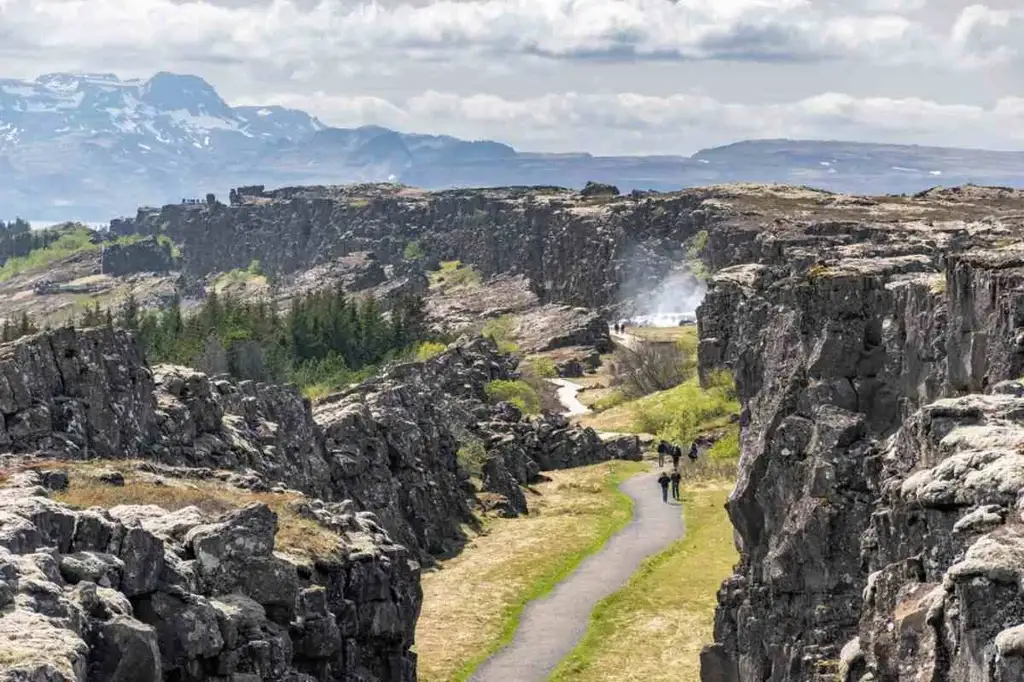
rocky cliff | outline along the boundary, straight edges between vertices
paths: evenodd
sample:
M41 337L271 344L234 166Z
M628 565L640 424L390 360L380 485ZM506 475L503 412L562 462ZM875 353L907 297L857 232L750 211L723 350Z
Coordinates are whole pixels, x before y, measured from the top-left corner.
M1024 543L1020 500L1024 498L1024 386L1016 380L1024 373L1024 250L1024 193L967 187L885 199L835 198L811 212L764 210L746 224L732 223L711 234L709 250L721 269L699 311L701 372L732 368L744 408L740 476L727 504L742 560L720 590L714 643L702 653L702 682L893 681L1003 681L1024 679Z
M135 218L111 221L113 234L164 234L182 245L185 276L194 280L210 273L245 267L255 259L268 274L283 275L320 265L352 252L372 251L385 263L399 263L408 244L416 241L428 260L458 260L476 265L484 276L507 274L526 276L542 301L598 307L619 302L619 296L646 292L688 260L688 241L726 211L713 190L691 190L679 193L587 196L577 192L553 188L515 188L430 192L392 185L286 188L270 191L260 187L240 189L230 205L169 205L159 209L141 209Z
M459 549L474 505L493 507L511 515L529 511L519 485L536 479L540 471L620 457L640 457L636 442L602 444L592 431L576 429L554 416L526 420L511 404L487 405L484 387L491 380L515 377L516 363L485 341L462 342L427 362L398 365L381 376L313 406L293 389L210 377L182 367L147 365L130 334L103 328L79 331L67 328L0 346L0 435L5 466L0 486L0 609L0 680L277 680L414 681L416 656L410 652L420 602L419 563ZM456 454L467 437L481 441L485 457L478 482Z

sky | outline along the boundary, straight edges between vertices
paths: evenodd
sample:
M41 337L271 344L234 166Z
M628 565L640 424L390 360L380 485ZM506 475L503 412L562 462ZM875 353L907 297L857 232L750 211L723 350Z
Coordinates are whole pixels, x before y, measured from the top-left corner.
M817 138L1024 150L1024 8L1019 0L986 0L985 5L951 0L376 0L0 0L0 76L26 78L57 71L113 72L122 77L147 77L160 70L201 75L231 104L280 104L305 110L333 126L378 124L404 131L448 134L469 139L495 139L525 151L586 151L598 154L686 154L746 138Z

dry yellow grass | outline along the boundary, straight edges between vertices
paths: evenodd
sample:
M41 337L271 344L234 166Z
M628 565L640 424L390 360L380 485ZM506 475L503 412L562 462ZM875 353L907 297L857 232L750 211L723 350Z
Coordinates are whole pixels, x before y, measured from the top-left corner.
M90 475L88 470L97 468L96 462L90 462L87 470L64 462L62 468L69 468L70 484L67 490L54 495L54 499L72 506L84 508L93 507L111 508L120 505L157 505L171 512L189 506L195 506L211 514L220 514L255 503L264 503L278 514L278 528L275 538L275 545L278 550L299 555L325 558L340 551L341 541L338 535L310 520L298 516L288 504L302 498L296 494L254 493L212 482L199 481L165 480L158 484L139 473L130 471L125 462L116 462L117 467L125 474L126 482L124 486L111 486Z
M580 425L593 428L598 431L604 431L618 433L632 433L636 431L635 426L636 419L634 402L631 401L601 412L583 415L579 420Z
M723 506L732 483L716 481L686 486L683 495L686 536L664 552L647 561L624 588L601 602L594 612L587 632L578 647L554 672L551 682L673 682L699 679L699 652L703 645L712 641L716 594L722 580L730 574L738 556L734 548L732 528Z
M630 327L627 332L632 335L648 341L657 343L668 342L676 342L682 339L691 338L695 336L697 328L693 325L683 325L685 326L661 327Z
M627 476L647 469L643 463L612 462L549 474L553 481L536 486L539 495L529 496L530 516L517 519L496 519L489 521L484 534L474 539L459 556L442 564L441 569L423 575L424 604L417 626L418 669L420 682L449 682L466 679L475 667L511 637L525 602L542 595L575 568L583 558L601 547L607 538L631 519L631 501L616 489L617 483Z

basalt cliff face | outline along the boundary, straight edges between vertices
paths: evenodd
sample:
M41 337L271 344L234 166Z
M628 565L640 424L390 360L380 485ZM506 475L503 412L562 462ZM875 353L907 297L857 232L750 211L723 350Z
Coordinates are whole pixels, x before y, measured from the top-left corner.
M740 476L727 504L742 560L720 590L714 643L702 652L702 682L1010 681L1024 679L1024 387L1024 193L967 187L933 191L919 197L850 201L841 215L828 210L765 217L758 225L726 224L711 234L710 253L721 267L699 312L701 372L731 367L744 407Z
M379 377L313 406L292 388L232 381L173 366L148 367L130 334L103 328L42 333L0 347L0 482L0 680L94 681L119 680L412 682L417 670L411 648L420 605L419 564L460 548L473 505L513 515L529 511L520 485L537 480L540 471L641 454L634 438L608 444L554 416L526 419L511 405L484 402L486 382L515 376L516 362L485 341L461 342L429 361L396 366ZM476 484L456 451L470 437L482 443L481 481Z
M163 234L182 245L184 275L192 281L214 272L246 267L256 259L264 270L278 277L320 265L349 253L371 251L385 264L400 264L406 246L415 241L427 256L423 261L458 260L475 265L485 277L501 274L524 275L540 300L597 308L618 302L619 295L648 291L688 258L688 240L715 221L726 208L713 200L714 190L693 190L670 194L592 195L556 188L512 188L431 192L391 185L286 188L272 191L257 187L233 191L231 203L169 205L159 209L140 209L136 217L111 221L113 234Z

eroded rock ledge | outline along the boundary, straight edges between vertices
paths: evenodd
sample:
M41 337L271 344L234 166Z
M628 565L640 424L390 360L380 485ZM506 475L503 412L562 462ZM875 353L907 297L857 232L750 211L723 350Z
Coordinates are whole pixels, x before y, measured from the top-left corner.
M1024 386L1017 380L1024 372L1024 253L1019 246L1024 230L1024 193L971 187L932 192L907 202L932 201L928 220L882 216L842 225L808 216L770 223L717 275L699 315L702 371L732 367L749 422L743 433L740 477L727 505L742 558L720 590L714 643L702 653L702 680L746 682L995 681L1024 680L1024 619L1022 494L1024 490Z
M511 405L484 402L486 382L516 377L516 363L483 340L459 343L430 361L396 366L382 376L312 405L293 389L213 378L179 366L148 367L129 333L104 329L63 329L0 346L0 446L6 473L0 498L0 680L170 680L410 682L415 679L414 629L420 606L419 564L458 550L475 504L513 515L529 511L520 485L537 479L540 471L640 455L635 439L606 445L593 431L574 428L555 415L526 419ZM481 482L475 483L456 455L461 440L478 438L485 452ZM187 501L169 507L109 501L145 498L142 491L158 500Z

